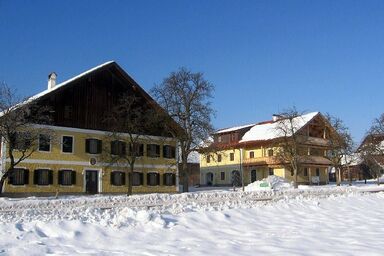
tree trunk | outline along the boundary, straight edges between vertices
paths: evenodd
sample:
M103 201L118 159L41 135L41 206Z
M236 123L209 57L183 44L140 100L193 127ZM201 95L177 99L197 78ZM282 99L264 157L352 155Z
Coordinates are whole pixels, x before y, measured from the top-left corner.
M135 166L131 164L130 166L130 170L129 168L127 177L128 178L127 183L128 187L127 196L133 195L132 194L132 175L134 167Z
M189 179L188 170L187 159L183 157L182 164L182 173L183 181L182 179L183 188L183 192L189 192L189 186L188 177Z
M347 164L348 176L349 182L349 186L352 186L352 177L349 166Z
M336 168L335 166L336 183L337 186L340 186L341 184L341 172L340 167Z
M0 183L0 195L1 195L3 191L3 188L6 178L7 180L8 174L9 171L7 171L7 173L6 171L2 177L1 176Z
M294 180L294 188L297 189L298 187L298 181L297 168L295 168L294 171L294 177L295 175Z

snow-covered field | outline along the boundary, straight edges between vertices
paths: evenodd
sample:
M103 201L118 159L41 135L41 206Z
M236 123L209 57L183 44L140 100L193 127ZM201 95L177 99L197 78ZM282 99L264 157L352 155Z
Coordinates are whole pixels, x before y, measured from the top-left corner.
M381 190L381 186L367 185L349 187L320 186L316 187L302 187L297 190L290 189L274 190L259 190L248 192L221 190L172 195L156 194L131 196L104 196L52 198L0 199L0 255L42 255L46 254L87 255L384 255L384 221L384 192L370 193L365 191Z

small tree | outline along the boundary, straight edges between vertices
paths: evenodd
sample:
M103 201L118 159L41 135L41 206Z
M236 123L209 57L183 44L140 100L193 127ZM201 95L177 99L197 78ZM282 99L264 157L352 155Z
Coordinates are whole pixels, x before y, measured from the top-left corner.
M178 139L182 166L181 171L183 188L183 192L188 192L188 172L187 163L189 154L194 151L199 147L199 143L204 140L214 131L211 122L211 118L214 113L209 100L212 96L214 88L211 83L205 80L202 73L193 73L185 68L180 68L177 72L173 72L160 84L155 86L151 91L154 97L159 103L180 126L183 130L173 130L173 136Z
M278 114L279 119L276 122L275 133L279 138L277 141L275 146L280 149L276 152L276 156L282 164L288 164L288 167L294 177L294 188L298 188L298 184L297 175L300 168L300 144L304 143L303 137L298 135L297 132L300 127L300 123L302 123L301 117L302 113L299 113L295 107L292 107L283 112Z
M37 105L36 102L23 100L23 102L17 97L15 92L7 84L3 83L0 86L0 137L5 145L6 151L2 153L10 160L2 168L0 183L0 194L3 190L4 182L9 176L13 175L13 170L22 162L31 156L34 152L38 150L38 143L40 134L48 135L52 138L53 132L46 128L36 128L36 124L50 124L49 108Z
M127 182L128 187L127 196L132 195L132 179L135 166L136 160L143 155L143 140L148 139L149 135L153 134L154 132L162 130L162 126L164 121L160 119L161 115L151 108L142 98L132 95L125 94L121 97L117 105L113 109L111 113L107 113L105 121L110 125L111 132L106 132L106 141L110 142L110 145L107 145L103 151L104 153L103 157L111 166L115 165L124 167L129 166L126 170Z
M342 120L327 113L325 116L332 128L329 134L328 145L328 151L327 158L331 161L336 172L336 176L337 186L340 186L341 180L341 174L343 167L346 167L348 171L349 181L351 186L351 176L349 168L350 163L353 161L353 140L348 128L347 128Z

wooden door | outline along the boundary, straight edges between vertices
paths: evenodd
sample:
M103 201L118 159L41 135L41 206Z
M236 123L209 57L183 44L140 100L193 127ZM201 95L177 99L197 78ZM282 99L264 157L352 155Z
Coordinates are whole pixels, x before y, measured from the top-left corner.
M98 171L91 170L87 170L86 173L86 193L93 194L94 194L98 193Z

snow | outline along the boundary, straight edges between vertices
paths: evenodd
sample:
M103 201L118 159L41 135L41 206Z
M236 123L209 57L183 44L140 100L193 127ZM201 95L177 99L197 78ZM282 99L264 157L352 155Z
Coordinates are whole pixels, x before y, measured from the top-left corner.
M280 122L289 122L287 121L275 121L277 122L267 123L257 124L250 129L250 130L246 132L240 141L241 142L253 141L268 140L274 139L283 136L277 128ZM294 130L297 131L299 130L315 117L315 116L319 114L319 112L310 112L312 113L305 114L294 118L292 122L294 126Z
M365 191L383 191L382 186L366 185L350 186L306 186L296 190L290 189L247 192L213 191L170 195L163 194L136 195L131 197L121 196L69 196L61 198L30 198L20 199L0 198L0 255L40 255L51 254L76 255L80 254L95 255L259 255L382 255L384 228L382 217L384 213L384 192L369 193Z
M256 125L254 124L248 124L246 125L238 126L227 128L221 129L217 131L216 130L216 134L225 133L238 130L249 127Z
M260 190L272 189L276 191L284 189L289 189L293 188L293 185L288 181L281 177L273 175L271 175L266 178L262 179L263 180L256 181L250 184L245 187L245 191L249 191L248 192Z
M188 160L187 158L188 163L200 163L200 154L196 151L192 151L188 156Z

